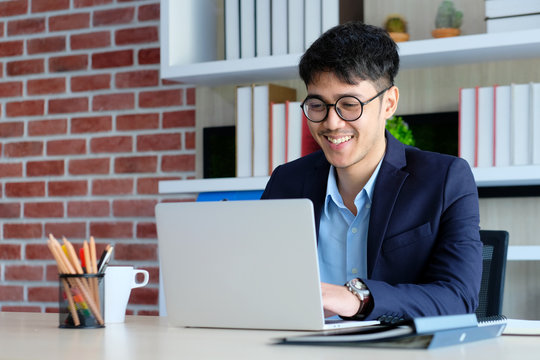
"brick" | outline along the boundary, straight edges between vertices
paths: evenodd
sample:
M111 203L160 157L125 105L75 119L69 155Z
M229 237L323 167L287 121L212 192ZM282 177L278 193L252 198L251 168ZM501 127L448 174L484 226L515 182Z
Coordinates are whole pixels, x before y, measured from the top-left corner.
M157 244L132 244L116 243L114 250L114 254L115 260L138 261L157 261Z
M1 244L0 245L0 259L3 260L20 260L21 258L21 245L15 244L7 244L3 243Z
M169 180L181 180L177 177L149 177L147 178L141 178L137 179L137 194L159 194L159 185L158 185L160 181Z
M133 238L133 224L130 222L90 222L90 232L94 237L102 239L129 238ZM116 244L115 249L115 259L119 259L117 257Z
M88 98L84 97L77 98L50 99L48 105L48 113L51 114L68 113L83 112L87 112L89 108L89 102Z
M0 203L0 218L16 218L20 217L21 213L21 204L19 203Z
M63 140L49 140L46 145L46 151L47 155L51 156L72 155L79 155L86 154L86 140L82 139L69 139Z
M45 224L45 234L54 234L55 237L65 237L69 239L86 239L86 222L75 222L71 221L63 223L49 223Z
M31 13L42 12L62 10L69 9L70 5L70 0L32 0Z
M40 243L35 243L27 244L25 248L26 260L52 260L53 257L45 242L41 241ZM46 233L47 237L50 233ZM42 240L44 239L39 239Z
M139 106L145 108L156 107L178 106L182 105L182 89L175 89L173 90L163 90L153 91L141 92L139 96Z
M40 313L41 311L41 307L39 306L15 306L3 305L1 309L2 312L23 312Z
M70 159L68 167L69 174L74 175L101 174L108 174L110 171L110 158L95 158L93 159Z
M157 200L113 200L113 216L118 217L154 217L155 215L154 210Z
M82 34L71 35L70 41L70 45L72 50L91 49L103 47L107 47L111 45L111 35L109 31L100 31L102 32L97 32Z
M75 92L84 91L89 91L106 89L110 89L111 78L111 74L101 74L97 75L93 75L75 76L71 78L71 91Z
M101 5L109 4L113 2L113 0L74 0L74 8L90 7L94 6Z
M5 157L18 157L35 156L39 156L43 155L43 142L39 141L20 141L22 142L17 142L5 144L4 153Z
M92 181L92 195L118 195L133 194L133 179L96 179Z
M181 141L180 134L176 133L174 134L159 134L141 135L137 136L137 151L153 151L176 150L181 150Z
M92 153L107 153L130 152L133 150L133 142L131 136L113 136L109 137L105 137L95 138L91 139L90 144L90 149Z
M0 138L18 137L22 137L24 133L24 123L20 122L0 122Z
M0 163L0 178L13 177L21 177L22 175L22 164L20 163Z
M6 17L10 16L26 14L28 10L28 0L15 0L13 1L4 1L0 2L0 17Z
M38 286L34 287L30 286L27 291L27 297L29 302L53 302L58 301L58 286Z
M59 202L39 202L35 203L24 203L24 216L28 218L40 218L59 217L63 217L64 211L63 203Z
M44 59L32 59L30 60L24 60L8 62L6 65L6 73L10 76L15 76L44 73Z
M184 146L185 144L185 149L192 150L196 149L195 148L196 136L195 132L187 132L183 135L185 135Z
M27 176L60 176L64 174L64 160L48 160L44 161L29 161L26 166L26 172Z
M46 265L45 268L45 280L48 281L57 281L58 279L58 273L59 273L57 265Z
M82 70L86 70L88 67L88 55L70 55L68 56L53 57L49 59L49 72L64 72Z
M0 57L18 56L23 54L24 41L20 40L16 40L18 41L10 41L0 42Z
M71 133L86 133L99 132L110 131L112 128L112 116L94 116L92 117L87 117L73 118L71 121Z
M106 217L110 216L110 207L109 202L104 200L98 201L73 201L68 203L67 213L69 218L78 217Z
M92 108L93 111L124 110L129 109L133 109L135 106L135 95L132 93L119 93L121 94L116 94L96 95L93 97Z
M27 50L28 54L48 53L53 52L60 52L66 50L66 40L64 36L55 36L57 37L52 37L27 40Z
M19 101L7 103L5 107L7 117L35 116L40 115L44 115L44 100L26 100L24 101Z
M44 270L42 266L20 265L5 266L5 281L42 281L44 276Z
M114 165L114 169L115 173L152 173L157 171L157 156L132 156L130 157L119 157L115 159Z
M138 10L138 19L139 21L143 21L160 20L160 7L159 3L154 3L156 4L141 5Z
M65 78L47 78L45 79L33 79L28 80L27 85L27 91L28 95L54 94L62 93L66 93L66 82Z
M29 34L33 34L40 33L45 31L45 18L30 18L28 19L14 20L7 22L7 33L9 36L13 36Z
M144 65L159 64L160 62L160 49L158 48L151 48L149 49L143 49L139 50L138 55L138 62L140 65Z
M49 31L61 31L88 28L90 24L90 13L78 13L76 14L72 14L53 16L49 17Z
M159 39L157 26L151 26L147 27L133 28L117 30L115 32L115 45L121 45L138 44L145 43L158 42Z
M195 110L184 110L182 111L167 112L163 113L163 128L191 127L195 127Z
M159 128L159 114L155 113L149 113L147 114L136 114L122 115L118 115L116 119L116 129L122 131L142 130L147 129L155 129Z
M19 239L42 238L42 225L38 223L16 223L12 224L8 223L4 223L3 234L4 232L4 239L8 238Z
M16 286L0 285L0 301L23 301L23 286Z
M136 70L138 71L133 71L121 73L116 74L115 79L115 83L117 88L131 88L138 87L157 86L159 83L159 74L157 70Z
M86 180L67 180L63 181L48 181L48 193L49 197L60 196L64 197L69 196L84 196L88 194L88 184ZM69 215L69 207L68 209L68 217Z
M188 105L192 105L192 106L196 104L196 92L195 88L189 88L187 89L186 90L186 104Z
M136 237L139 238L152 239L156 239L157 237L156 223L139 223L137 224L136 233Z
M120 50L114 51L101 53L97 53L92 55L92 68L95 69L112 68L116 67L133 66L133 50Z
M110 9L95 11L93 17L93 26L101 26L108 25L123 24L133 22L135 10L132 6L127 8Z
M141 288L136 288L131 291L129 303L131 304L146 305L152 305L157 304L158 300L158 295L159 291L158 288L140 287Z
M163 156L161 166L162 171L166 172L183 171L195 171L195 155L169 155L167 156Z
M63 134L67 134L67 119L51 119L49 120L36 120L28 122L28 135L33 136L56 135Z

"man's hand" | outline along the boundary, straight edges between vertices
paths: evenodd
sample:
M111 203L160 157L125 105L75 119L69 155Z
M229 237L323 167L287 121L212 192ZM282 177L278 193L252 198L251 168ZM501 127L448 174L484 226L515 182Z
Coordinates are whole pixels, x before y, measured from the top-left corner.
M323 305L324 309L325 317L331 317L329 316L339 315L347 317L351 317L357 313L360 307L360 300L348 290L346 286L342 286L325 283L321 283Z

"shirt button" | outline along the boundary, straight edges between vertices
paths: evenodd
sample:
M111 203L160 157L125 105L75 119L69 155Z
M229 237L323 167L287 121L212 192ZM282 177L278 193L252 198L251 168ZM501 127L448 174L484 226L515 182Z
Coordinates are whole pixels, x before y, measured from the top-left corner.
M351 229L351 231L353 234L357 233L358 229L357 231L357 227L356 229L355 227Z
M352 274L357 274L358 272L357 268L353 268L352 270Z
M368 210L371 206L371 204L366 204L365 208L366 207Z

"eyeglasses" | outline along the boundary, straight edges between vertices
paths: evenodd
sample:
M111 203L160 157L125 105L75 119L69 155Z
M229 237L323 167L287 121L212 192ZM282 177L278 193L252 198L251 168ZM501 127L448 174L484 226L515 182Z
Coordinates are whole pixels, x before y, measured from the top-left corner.
M317 123L325 121L328 115L329 107L334 107L339 117L345 121L354 121L358 119L362 116L364 106L368 104L391 88L394 85L391 85L378 93L373 97L365 102L360 101L357 97L350 95L341 96L334 104L329 104L317 97L307 97L300 106L308 120Z

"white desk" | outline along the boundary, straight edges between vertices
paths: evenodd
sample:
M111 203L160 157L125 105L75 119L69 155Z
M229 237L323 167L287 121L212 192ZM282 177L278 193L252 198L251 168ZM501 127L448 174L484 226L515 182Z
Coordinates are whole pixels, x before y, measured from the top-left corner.
M499 338L433 350L377 349L346 347L294 346L274 345L273 339L292 334L288 332L247 330L199 329L176 328L169 327L165 318L159 317L142 317L126 316L126 323L109 325L101 329L58 329L58 314L14 313L0 313L0 359L35 359L46 360L75 359L79 360L94 359L232 359L247 359L254 360L277 359L282 360L297 359L375 359L379 360L460 359L520 360L537 359L540 346L540 337L503 336Z

